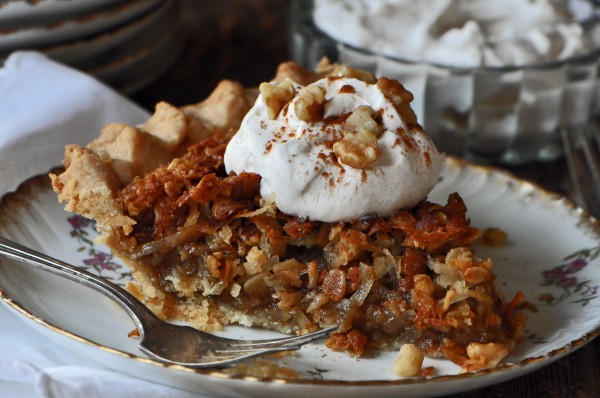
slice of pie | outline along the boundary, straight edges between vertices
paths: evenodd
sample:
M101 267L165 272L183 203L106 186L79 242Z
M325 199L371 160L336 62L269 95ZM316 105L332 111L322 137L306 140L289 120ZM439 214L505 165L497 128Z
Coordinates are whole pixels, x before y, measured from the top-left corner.
M66 209L95 220L103 242L131 268L135 281L128 288L161 318L186 321L207 332L231 324L257 326L289 333L303 333L338 324L340 329L327 340L328 347L360 356L366 348L396 349L409 342L429 356L448 358L468 371L493 367L520 341L526 318L520 310L522 293L507 303L498 291L490 259L478 259L469 245L481 236L480 231L470 225L463 199L455 192L441 205L422 200L416 206L383 215L370 215L331 223L280 211L276 196L261 196L261 176L253 172L227 172L224 163L225 149L257 97L257 91L226 80L202 103L179 108L160 102L153 116L141 126L107 125L98 139L85 147L67 146L63 174L50 176L60 201L66 201ZM345 75L360 79L362 72L334 65L321 65L320 72L312 72L288 62L279 67L274 82L290 80L301 87L325 77ZM410 118L410 109L405 103L400 110ZM285 99L276 112L286 106Z

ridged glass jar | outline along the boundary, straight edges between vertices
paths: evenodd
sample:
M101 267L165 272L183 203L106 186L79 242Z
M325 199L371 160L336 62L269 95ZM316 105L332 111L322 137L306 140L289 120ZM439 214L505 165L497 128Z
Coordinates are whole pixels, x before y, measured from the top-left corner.
M563 155L559 132L561 126L584 122L600 112L600 45L590 53L563 60L523 66L460 68L404 60L371 52L367 49L356 48L333 39L315 26L312 16L313 4L312 0L293 0L291 7L291 23L290 44L292 59L306 67L313 68L324 55L329 59L399 80L414 96L413 107L420 122L442 151L480 162L513 165L539 160L544 161L555 159ZM600 4L593 1L584 27L596 44L600 43Z

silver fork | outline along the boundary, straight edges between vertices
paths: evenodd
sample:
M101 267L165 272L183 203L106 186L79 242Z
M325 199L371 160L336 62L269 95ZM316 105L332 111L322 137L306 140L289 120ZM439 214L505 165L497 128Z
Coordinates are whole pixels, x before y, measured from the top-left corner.
M0 254L7 257L76 282L96 290L112 299L124 308L135 324L141 335L140 348L151 357L163 362L197 368L229 365L247 358L283 351L296 350L308 343L324 336L335 330L337 326L304 335L265 340L239 340L220 337L205 333L191 327L172 324L159 319L142 303L127 291L107 280L4 238L0 236Z
M561 131L563 145L573 191L574 199L581 207L587 210L596 217L600 217L600 131L596 120L591 122L563 128Z

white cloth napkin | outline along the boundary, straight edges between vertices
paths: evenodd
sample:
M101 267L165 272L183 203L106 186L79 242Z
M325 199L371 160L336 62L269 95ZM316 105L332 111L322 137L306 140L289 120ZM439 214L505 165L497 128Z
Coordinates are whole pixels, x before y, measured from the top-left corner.
M34 175L44 173L61 163L65 145L69 143L85 144L97 137L103 125L109 122L138 124L149 116L145 110L89 76L57 63L36 52L18 52L11 55L0 70L0 196L16 188L19 183ZM115 372L86 358L80 357L49 341L10 312L4 305L0 305L0 397L86 398L173 397L199 397L198 395L134 378Z
M70 143L84 145L99 135L101 127L109 121L128 123L140 123L148 117L147 112L89 76L49 60L41 54L32 52L16 52L9 57L0 72L0 192L14 189L18 183L33 175L47 172L51 167L59 165L63 157L65 144Z

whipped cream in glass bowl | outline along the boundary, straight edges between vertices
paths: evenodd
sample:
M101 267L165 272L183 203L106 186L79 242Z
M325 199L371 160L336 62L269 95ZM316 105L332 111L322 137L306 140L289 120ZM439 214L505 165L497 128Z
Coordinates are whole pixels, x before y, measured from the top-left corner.
M261 92L255 104L245 117L238 131L228 144L224 159L227 172L252 172L261 175L261 195L265 198L273 198L278 208L286 214L327 222L348 221L370 215L387 216L400 209L412 208L426 197L437 182L442 166L443 158L429 137L417 123L409 104L413 97L398 82L385 78L376 79L370 74L365 74L366 79L341 76L330 76L304 87L290 80L279 83L264 83L260 86Z
M600 43L597 2L584 0L444 0L293 0L291 48L294 60L306 66L313 66L322 56L399 80L416 97L412 104L419 121L432 137L440 150L479 161L520 164L536 160L552 160L562 155L559 133L560 126L583 122L600 111L598 83Z

